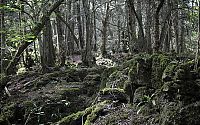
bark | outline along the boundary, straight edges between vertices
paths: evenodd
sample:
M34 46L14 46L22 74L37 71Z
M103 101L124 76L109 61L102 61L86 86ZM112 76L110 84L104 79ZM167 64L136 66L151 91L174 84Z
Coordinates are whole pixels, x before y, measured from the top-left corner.
M80 8L81 10L80 5L81 1L79 0L79 3L77 5L77 15L78 27L79 39L81 50L85 49L84 48L84 38L83 29L82 26L83 28L82 23L81 15L80 10L81 12Z
M64 40L63 33L64 31L62 27L62 22L60 18L57 17L59 16L56 16L57 28L58 41L59 51L59 63L61 67L65 65L66 55L65 45ZM56 10L56 13L60 14L58 13L60 13L60 9L58 7Z
M16 72L12 70L15 69L16 66L19 60L21 55L27 47L33 43L37 38L39 34L42 30L46 22L51 14L55 9L61 5L64 0L60 0L56 2L55 2L50 8L48 12L42 16L40 23L39 23L34 27L30 33L34 36L36 37L30 39L28 40L32 40L31 42L29 41L30 42L25 41L20 45L12 60L9 64L7 68L6 69L6 75L9 75L14 73Z
M162 8L164 4L165 0L161 0L156 10L155 15L155 27L154 31L155 29L154 33L155 37L154 35L155 39L154 37L155 41L154 48L153 49L154 54L155 53L160 51L160 44L161 46L160 37L160 30L159 26L160 24L160 20L159 15L160 11Z
M174 23L173 21L174 25L174 28L175 32L174 30L175 34L175 39L176 49L176 53L179 53L179 47L180 49L179 44L180 40L179 39L179 10L178 9L175 11L174 18ZM178 1L174 1L175 6L174 4L175 8L179 8L178 7Z
M43 45L44 57L44 61L45 63L44 68L49 67L54 67L55 63L55 52L53 44L52 33L52 26L50 20L50 18L46 21L45 26L43 29Z
M1 73L5 71L2 71L6 69L2 66L4 65L3 62L4 62L3 59L5 56L5 50L6 44L5 40L6 41L5 34L4 30L5 32L5 23L4 25L5 21L4 16L5 14L3 9L1 9L0 14L0 28L1 32L0 33L0 45L1 49L0 50L1 54L0 58L1 60L0 59L1 64L0 69L1 67ZM5 2L4 0L0 0L0 6L4 6Z
M134 4L134 0L128 0L128 5L129 3L131 10L132 8L132 11L136 18L138 22L139 28L141 32L141 36L143 41L145 42L146 40L145 41L145 36L144 32L143 25L142 21L140 17L136 11Z
M89 7L90 4L88 0L82 0L84 10L85 14L85 22L86 26L85 24L86 28L85 26L86 32L86 45L85 49L82 53L82 59L83 65L90 66L92 63L92 54L91 50L92 52L91 41L91 39L92 41L90 32L91 28L91 17Z
M60 20L61 21L66 25L69 30L69 31L71 34L77 45L79 45L79 41L74 32L69 23L66 21L64 19L59 13L56 13L56 15Z
M139 28L138 35L138 39L137 43L138 49L140 52L144 51L145 48L143 47L147 46L144 44L146 44L144 40L144 33L143 28ZM142 15L141 4L142 4L141 0L137 0L137 11L138 17L140 21L141 23L142 21ZM142 23L138 25L143 25ZM139 27L141 26L137 26Z
M129 3L127 3L128 7L128 16L129 16L128 20L128 24L129 28L128 26L129 31L130 43L129 41L130 45L129 44L130 48L131 53L134 53L134 50L136 49L135 46L136 42L137 44L136 31L136 19L133 11Z
M151 14L151 8L150 10L151 6L151 0L148 0L146 6L147 6L146 9L146 31L145 29L146 33L146 44L147 52L150 53L151 53L152 49L151 45L152 47L151 38L151 25L152 21Z
M107 3L106 10L106 12L104 20L102 20L102 26L103 24L102 33L102 39L101 52L103 57L105 57L107 54L106 48L107 40L107 36L108 24L109 16L109 12L110 8L109 10L110 6L109 8L109 3Z

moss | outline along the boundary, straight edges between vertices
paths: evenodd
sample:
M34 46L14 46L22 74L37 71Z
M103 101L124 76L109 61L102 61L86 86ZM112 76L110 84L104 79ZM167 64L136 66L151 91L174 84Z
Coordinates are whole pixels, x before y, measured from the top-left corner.
M177 80L182 80L186 78L185 75L186 77L185 70L181 69L178 69L175 74L175 77L173 77Z
M106 102L104 102L99 104L98 104L89 115L88 115L84 125L91 125L92 121L93 123L95 119L96 121L96 119L105 106Z
M107 101L102 102L100 103L85 109L84 111L80 111L76 113L74 113L68 116L63 118L58 122L54 125L77 125L77 123L80 123L81 125L83 119L83 123L84 122L86 123L83 125L90 125L93 120L95 120L95 119L98 115L99 111L101 111L107 103Z
M176 74L174 73L175 71L176 66L177 68L178 62L171 62L165 69L163 73L162 78L163 82L168 81L172 81L173 80L173 76Z
M133 66L132 66L128 73L129 78L132 82L136 80L137 74L137 66L135 65Z
M103 93L101 94L105 94L116 93L124 93L126 92L122 89L118 88L104 88L101 92Z
M102 89L106 87L106 84L108 80L108 78L113 72L117 71L117 67L110 67L112 68L105 69L101 76L101 82L100 89Z
M134 64L135 66L136 60L134 57L133 59L126 61L122 64L122 69L131 68Z
M0 125L9 125L9 123L5 116L4 115L0 115Z
M77 94L79 95L80 93L81 95L81 89L79 88L61 88L59 91L60 94L63 95L69 95L67 96L71 95L70 96Z
M171 58L165 55L161 54L155 54L153 55L152 56L152 73L151 77L152 87L155 88L160 88L162 85L163 84L162 79L162 75L166 67L167 67L171 60Z
M14 113L15 105L17 104L13 103L10 103L12 104L8 104L7 106L4 106L2 111L3 115L7 118L9 118L13 117Z

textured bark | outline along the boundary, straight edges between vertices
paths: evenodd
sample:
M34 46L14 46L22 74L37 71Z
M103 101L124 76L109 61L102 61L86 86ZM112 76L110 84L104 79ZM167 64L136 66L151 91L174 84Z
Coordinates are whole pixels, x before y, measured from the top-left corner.
M151 0L147 0L146 5L146 31L145 29L146 33L146 44L147 52L150 53L151 53L152 49L152 48L151 45L152 47L151 38L151 26L152 22L151 13L151 8L150 10L151 6Z
M91 39L92 41L90 32L91 28L91 16L89 8L90 2L87 0L82 0L84 10L85 14L85 24L86 28L85 26L86 34L86 44L85 49L82 53L82 59L83 65L90 66L92 62L92 54L91 50L92 52Z
M140 52L143 52L145 48L146 44L147 43L143 40L146 39L144 37L144 33L143 28L139 28L138 35L138 39L137 43L138 49ZM136 9L138 16L139 19L141 23L142 21L143 23L142 19L142 7L141 9L142 1L141 0L137 0L137 11ZM143 27L143 25L142 23L138 25L142 25L142 26L137 26L139 27Z
M0 11L0 31L1 29L0 36L0 55L1 53L0 57L1 61L0 59L1 64L0 69L1 67L1 73L5 71L2 70L6 69L2 66L4 65L3 62L4 62L3 59L5 56L5 51L6 43L5 42L6 40L4 30L5 32L5 26L4 22L5 24L4 14L5 16L4 11L2 8ZM0 6L4 6L5 2L5 0L0 0Z
M45 26L43 29L43 57L42 61L43 59L42 63L43 61L42 67L44 72L48 71L45 69L49 67L54 67L55 63L55 52L53 44L52 33L52 26L50 20L50 18L46 21Z
M178 52L179 54L179 48L180 50L179 45L180 44L179 41L180 43L179 36L179 10L177 9L177 11L176 9L173 17L174 17L173 23L175 24L173 24L174 28L175 32L174 30L175 34L175 39L176 49L175 49L177 54ZM176 8L178 8L178 1L174 1L174 7Z
M160 30L159 26L160 24L160 20L159 15L160 11L162 8L164 4L165 0L161 0L156 10L155 15L155 27L154 31L155 29L154 33L155 37L154 35L155 39L154 37L155 41L154 48L153 49L154 54L155 53L160 51L160 44L161 46L160 37Z
M59 52L59 62L60 66L64 66L65 64L66 57L66 53L65 46L66 48L65 44L63 34L64 31L62 25L62 20L57 16L56 15L57 29L58 40ZM60 13L60 11L58 7L56 10L56 13Z
M131 53L133 53L136 48L135 46L137 42L136 33L136 20L135 15L132 9L130 3L129 5L129 1L127 1L128 9L128 17L129 15L128 22L128 27L129 31L130 43L129 41L130 45L129 44L130 48Z
M9 64L7 68L6 69L6 74L9 75L14 73L16 72L12 70L15 69L16 66L19 60L21 55L28 46L34 42L37 38L39 34L42 30L46 22L51 14L55 9L61 5L64 0L60 0L56 2L50 7L50 8L48 12L42 16L40 23L39 23L34 27L30 33L34 36L36 37L30 39L33 41L30 42L24 41L19 47L12 60Z
M85 49L84 48L84 39L83 28L82 24L81 11L80 13L81 9L80 11L81 7L80 9L81 1L82 0L79 0L79 3L77 5L77 15L78 27L79 39L81 50Z
M109 7L110 9L109 4L108 2L106 6L106 11L104 20L102 20L102 26L103 24L102 33L102 39L101 52L103 57L105 57L107 54L106 46L107 42L107 32L108 28L109 14L109 9L110 11Z
M142 38L142 42L143 40L145 44L146 43L145 34L144 33L143 24L141 18L136 11L134 4L134 0L128 0L128 4L129 4L131 9L137 20L139 29L140 29L140 33Z

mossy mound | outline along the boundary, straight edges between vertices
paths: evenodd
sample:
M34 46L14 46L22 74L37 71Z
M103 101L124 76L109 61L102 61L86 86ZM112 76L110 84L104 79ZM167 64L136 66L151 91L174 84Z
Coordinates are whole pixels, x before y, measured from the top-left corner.
M53 125L78 125L83 123L85 125L91 125L92 121L93 123L94 121L101 113L104 108L107 104L109 102L105 101L100 103L99 103L95 105L85 109L84 111L80 111L76 113L70 115L66 117L65 117Z
M98 101L103 102L101 101L108 100L113 101L117 101L121 103L126 103L128 102L127 97L124 90L119 88L105 88L99 92L99 96Z

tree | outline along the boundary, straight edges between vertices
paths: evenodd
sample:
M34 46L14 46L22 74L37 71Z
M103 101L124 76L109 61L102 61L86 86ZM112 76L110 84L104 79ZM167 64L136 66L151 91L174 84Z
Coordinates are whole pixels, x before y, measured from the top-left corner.
M5 72L3 70L3 66L4 60L3 59L5 56L5 49L6 45L5 40L6 42L5 33L5 22L4 15L4 11L2 8L0 11L0 30L1 28L0 33L0 46L1 50L0 48L1 55L0 60L1 58L0 63L1 61L1 67L0 65L1 69L1 72ZM5 5L5 1L4 0L0 0L0 5L1 7Z
M154 35L155 43L153 48L153 52L155 53L160 51L160 47L161 43L160 38L160 27L159 29L160 21L159 14L164 4L165 0L161 0L155 12L155 17L154 15L155 21L155 28L154 33L155 37Z
M9 64L7 68L6 69L6 74L9 75L14 73L16 72L12 70L15 69L16 66L19 61L21 55L26 48L36 40L39 34L42 30L47 21L48 21L49 17L53 11L54 11L61 5L64 0L60 0L56 2L50 7L49 11L48 11L42 16L41 21L37 24L36 25L30 32L29 34L30 34L34 37L31 37L22 42L22 43L19 47L12 60Z

